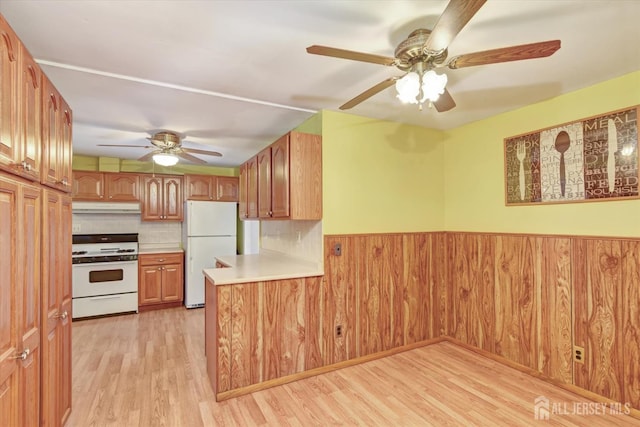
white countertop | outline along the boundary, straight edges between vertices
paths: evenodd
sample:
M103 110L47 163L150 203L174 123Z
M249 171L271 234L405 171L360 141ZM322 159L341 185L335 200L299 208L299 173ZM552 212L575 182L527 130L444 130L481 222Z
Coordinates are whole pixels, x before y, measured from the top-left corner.
M324 272L321 266L316 263L297 259L273 253L263 253L252 255L221 256L214 258L218 261L231 267L225 268L220 268L204 269L203 273L207 277L216 285L221 285L245 283L262 281L286 279L304 277L323 276Z
M181 253L185 251L178 244L167 245L159 244L139 244L138 250L139 254L145 254L168 253L174 253L179 252Z

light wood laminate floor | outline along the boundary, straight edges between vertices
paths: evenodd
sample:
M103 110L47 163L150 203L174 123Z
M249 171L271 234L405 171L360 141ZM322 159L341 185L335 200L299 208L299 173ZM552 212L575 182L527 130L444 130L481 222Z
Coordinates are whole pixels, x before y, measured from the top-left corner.
M640 421L621 415L588 415L551 413L549 422L534 420L534 398L544 396L550 400L550 410L595 412L596 407L585 399L449 343L440 343L222 402L216 403L208 381L204 353L204 310L177 308L113 317L73 322L73 410L66 426L254 426L371 425L394 426L520 426L543 425L568 426L640 426Z

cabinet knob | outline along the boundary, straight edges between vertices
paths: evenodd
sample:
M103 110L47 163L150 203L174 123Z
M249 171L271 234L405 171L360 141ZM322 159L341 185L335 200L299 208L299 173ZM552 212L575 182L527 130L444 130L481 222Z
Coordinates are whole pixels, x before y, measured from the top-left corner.
M30 352L29 348L27 348L22 351L22 352L15 355L10 358L12 359L25 361L23 360L26 360L30 353Z
M163 262L166 260L164 259L158 259L158 262Z
M20 165L26 171L30 171L31 169L31 165L25 160L23 160Z
M68 317L68 313L65 309L65 311L61 313L54 316L54 318L58 318L63 320L67 318Z

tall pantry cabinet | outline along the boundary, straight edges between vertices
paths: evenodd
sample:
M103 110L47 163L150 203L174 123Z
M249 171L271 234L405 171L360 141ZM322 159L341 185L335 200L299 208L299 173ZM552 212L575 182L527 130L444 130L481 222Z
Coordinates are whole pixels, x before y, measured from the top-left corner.
M41 70L4 18L0 14L0 426L62 426L71 411L71 216L71 110Z

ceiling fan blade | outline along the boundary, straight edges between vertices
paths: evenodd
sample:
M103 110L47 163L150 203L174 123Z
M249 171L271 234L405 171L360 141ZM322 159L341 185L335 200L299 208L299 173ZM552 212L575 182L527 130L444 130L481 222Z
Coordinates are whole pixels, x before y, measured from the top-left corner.
M427 52L439 52L447 48L455 37L484 4L487 0L451 0L436 23L423 49Z
M557 51L561 46L561 40L552 40L550 41L540 42L490 50L461 55L453 58L448 62L448 67L452 69L481 65L521 60L548 57Z
M154 148L153 146L149 146L131 145L111 144L96 144L97 146L116 147L122 147L141 148Z
M383 90L393 85L398 78L399 77L393 77L387 79L368 89L352 99L338 108L342 110L350 109L374 95Z
M438 100L432 103L438 112L443 112L448 111L454 108L457 105L446 88L443 93L439 96Z
M182 147L181 150L183 152L191 153L208 155L211 156L222 157L222 154L218 152L213 151L209 151L197 149L187 148Z
M185 151L178 151L174 153L174 154L179 157L192 163L201 164L207 164L207 162L189 154L184 152Z
M155 154L159 151L153 151L146 154L138 159L137 160L142 162L151 161L154 154Z
M311 54L321 55L346 59L377 64L391 66L396 64L396 60L395 58L372 54L364 53L353 51L329 47L325 46L313 45L306 48L307 52Z

